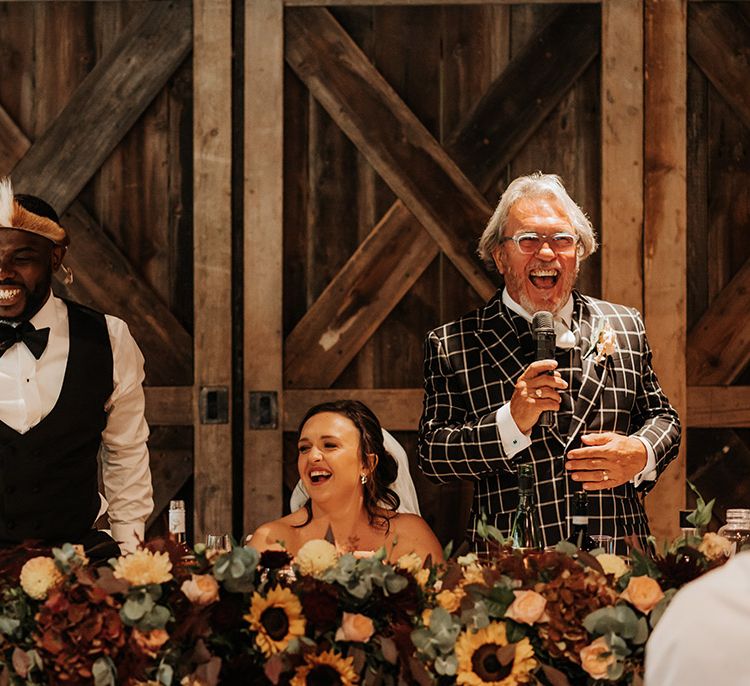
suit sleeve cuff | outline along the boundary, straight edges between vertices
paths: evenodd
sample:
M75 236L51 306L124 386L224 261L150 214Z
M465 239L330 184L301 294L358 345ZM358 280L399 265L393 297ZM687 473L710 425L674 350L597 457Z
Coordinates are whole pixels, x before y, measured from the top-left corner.
M507 457L511 458L516 454L530 446L532 441L529 436L521 432L517 426L510 412L510 403L506 403L499 408L496 413L496 422L503 449Z
M632 482L636 488L644 481L655 481L657 476L655 454L651 445L644 439L640 436L634 436L644 444L647 452L647 462L643 470L633 477Z

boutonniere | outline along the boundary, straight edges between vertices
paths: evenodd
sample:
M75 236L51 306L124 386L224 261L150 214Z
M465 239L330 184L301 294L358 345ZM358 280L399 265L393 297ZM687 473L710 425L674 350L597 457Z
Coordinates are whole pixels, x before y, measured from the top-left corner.
M591 346L584 356L585 359L596 350L594 361L598 363L604 362L607 358L612 356L618 349L616 335L605 318L599 322L591 339Z

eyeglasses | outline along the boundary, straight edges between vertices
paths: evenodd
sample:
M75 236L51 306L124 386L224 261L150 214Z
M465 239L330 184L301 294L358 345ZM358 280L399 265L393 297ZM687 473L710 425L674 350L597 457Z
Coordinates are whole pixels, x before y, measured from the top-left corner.
M549 235L532 232L525 232L510 236L500 237L499 242L513 241L516 245L519 251L524 254L534 254L538 252L545 243L557 254L568 254L574 252L578 243L578 237L573 234L565 232L560 232Z

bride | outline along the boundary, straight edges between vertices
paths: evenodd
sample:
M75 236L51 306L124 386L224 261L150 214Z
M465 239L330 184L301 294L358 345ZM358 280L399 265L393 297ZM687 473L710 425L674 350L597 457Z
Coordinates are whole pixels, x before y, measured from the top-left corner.
M303 507L287 516L261 525L247 542L259 551L284 548L294 555L306 541L333 537L336 545L343 550L355 552L372 551L385 547L389 561L395 561L404 554L415 553L424 561L430 555L433 563L444 561L441 546L427 523L417 515L397 512L400 497L388 486L397 479L398 464L383 445L383 434L378 420L369 408L361 402L352 400L338 400L317 405L310 409L302 421L298 436L298 472L309 498Z

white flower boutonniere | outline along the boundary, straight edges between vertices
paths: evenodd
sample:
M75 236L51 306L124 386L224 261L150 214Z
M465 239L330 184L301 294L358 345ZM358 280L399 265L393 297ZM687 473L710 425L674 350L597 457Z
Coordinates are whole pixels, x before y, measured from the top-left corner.
M607 358L612 356L618 349L616 335L605 318L600 322L591 339L591 346L584 356L584 358L589 356L592 352L597 351L594 360L597 363L604 362Z

